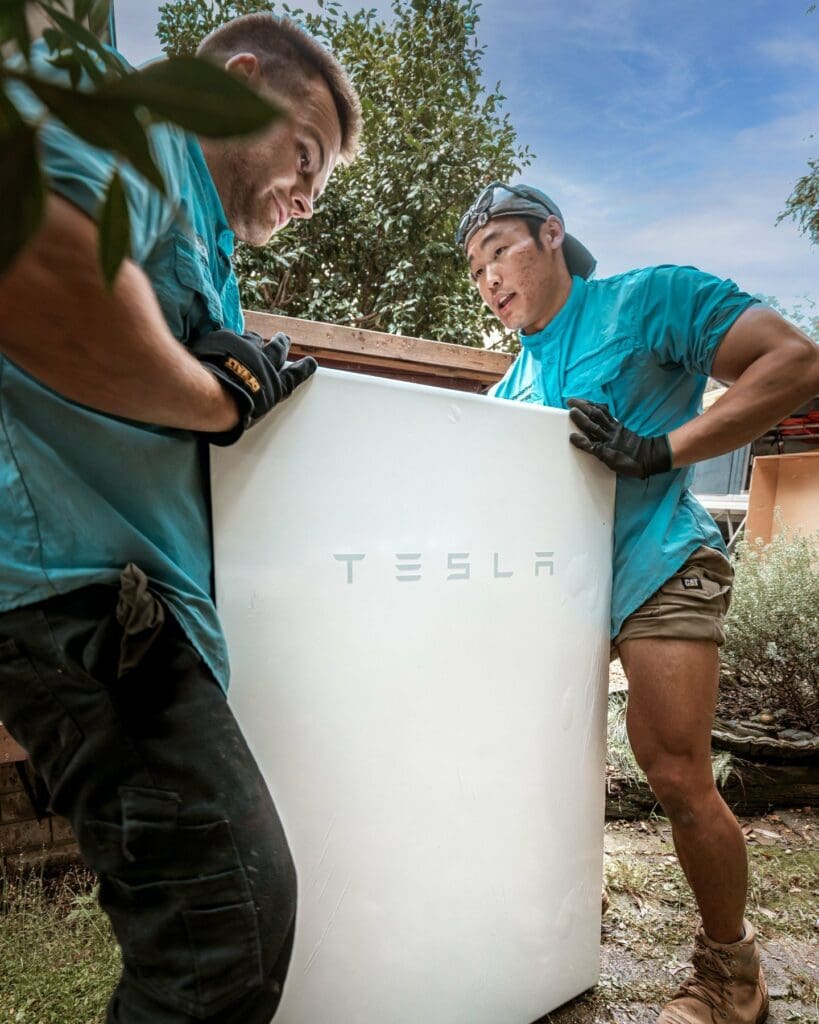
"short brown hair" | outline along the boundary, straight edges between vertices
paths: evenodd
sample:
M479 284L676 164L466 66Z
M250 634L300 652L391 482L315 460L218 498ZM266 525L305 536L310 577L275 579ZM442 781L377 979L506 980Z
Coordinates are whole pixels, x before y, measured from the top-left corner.
M361 106L358 96L345 71L336 58L295 22L266 13L255 13L235 18L210 32L199 45L196 54L225 64L236 53L250 52L258 59L266 80L285 96L297 98L302 91L304 80L321 76L325 81L333 98L341 129L340 161L347 164L355 157L361 130Z

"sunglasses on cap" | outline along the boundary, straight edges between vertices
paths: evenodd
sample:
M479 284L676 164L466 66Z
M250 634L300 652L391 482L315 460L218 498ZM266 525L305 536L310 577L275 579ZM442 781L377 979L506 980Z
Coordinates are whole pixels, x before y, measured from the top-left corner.
M496 181L487 185L481 192L462 218L455 235L456 245L464 246L473 233L484 226L492 217L503 213L524 215L529 212L542 216L541 211L545 210L547 216L553 215L562 220L560 212L548 204L540 193L526 186L516 187ZM540 208L532 211L532 207Z

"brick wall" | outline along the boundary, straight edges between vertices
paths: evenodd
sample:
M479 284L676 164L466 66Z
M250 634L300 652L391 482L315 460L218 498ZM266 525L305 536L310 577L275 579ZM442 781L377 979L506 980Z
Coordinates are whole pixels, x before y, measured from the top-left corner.
M14 763L0 763L0 857L8 867L56 866L60 864L76 862L80 859L75 839L68 823L62 818L47 816L39 822L22 784Z

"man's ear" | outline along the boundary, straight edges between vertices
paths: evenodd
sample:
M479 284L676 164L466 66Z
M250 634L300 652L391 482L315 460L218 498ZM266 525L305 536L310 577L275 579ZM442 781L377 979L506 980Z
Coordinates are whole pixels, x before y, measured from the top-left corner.
M248 86L258 88L262 81L261 69L258 58L253 53L241 52L230 57L225 65L225 69L239 78Z
M555 215L550 215L546 220L541 223L540 230L540 238L543 245L555 250L559 248L563 243L565 233L564 228L560 220Z

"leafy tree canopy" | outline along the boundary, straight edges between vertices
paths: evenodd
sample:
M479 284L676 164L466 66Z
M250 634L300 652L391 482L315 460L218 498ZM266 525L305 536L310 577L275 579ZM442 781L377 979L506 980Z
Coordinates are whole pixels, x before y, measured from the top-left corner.
M484 308L468 279L462 254L452 240L459 220L480 186L495 178L505 180L530 162L529 149L519 146L508 115L503 113L500 86L488 90L480 80L483 51L476 38L477 5L470 0L393 0L391 17L381 18L374 10L344 11L339 3L328 0L318 14L247 0L172 0L161 7L158 35L167 54L191 54L207 32L235 16L263 10L292 16L338 57L360 92L365 122L361 155L353 165L335 172L312 220L291 225L262 249L239 247L236 264L246 306L299 317L476 346L490 333L498 337L498 348L516 344L512 335L500 335L498 321Z
M803 234L807 235L815 245L819 245L819 160L808 160L808 172L799 179L786 203L785 209L778 220L789 217L795 220Z

